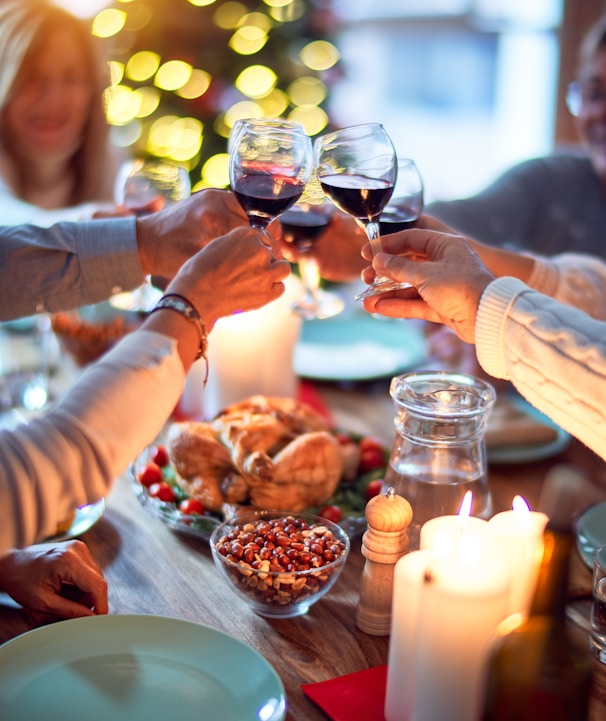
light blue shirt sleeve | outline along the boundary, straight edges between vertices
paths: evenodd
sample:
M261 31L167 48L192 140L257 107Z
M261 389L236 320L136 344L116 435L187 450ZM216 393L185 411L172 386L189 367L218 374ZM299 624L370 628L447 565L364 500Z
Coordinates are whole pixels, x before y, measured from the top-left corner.
M62 222L47 228L31 225L0 227L0 320L5 321L42 312L54 312L102 302L115 293L134 289L143 283L144 275L138 255L136 235L136 221L134 217L101 219L78 223Z

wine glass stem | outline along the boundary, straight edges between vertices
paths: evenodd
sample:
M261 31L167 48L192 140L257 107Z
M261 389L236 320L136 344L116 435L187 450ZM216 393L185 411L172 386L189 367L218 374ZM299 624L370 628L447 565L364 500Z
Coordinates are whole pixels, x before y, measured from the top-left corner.
M300 255L299 260L299 268L306 296L309 302L317 304L317 293L320 277L318 265L316 258L307 251Z
M369 221L365 227L366 234L370 243L373 256L382 251L382 246L380 234L379 221ZM383 276L377 274L373 283L375 285L385 282L389 280Z

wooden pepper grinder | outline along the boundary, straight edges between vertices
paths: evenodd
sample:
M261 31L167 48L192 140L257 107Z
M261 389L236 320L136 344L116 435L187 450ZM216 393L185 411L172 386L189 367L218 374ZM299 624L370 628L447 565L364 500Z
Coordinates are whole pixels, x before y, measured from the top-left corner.
M386 492L372 498L366 505L365 516L367 523L367 529L362 538L362 553L366 559L361 579L360 592L356 617L356 623L359 629L371 635L389 635L391 626L392 587L394 567L399 558L408 553L409 541L407 530L412 518L412 509L408 501L395 493L391 486Z

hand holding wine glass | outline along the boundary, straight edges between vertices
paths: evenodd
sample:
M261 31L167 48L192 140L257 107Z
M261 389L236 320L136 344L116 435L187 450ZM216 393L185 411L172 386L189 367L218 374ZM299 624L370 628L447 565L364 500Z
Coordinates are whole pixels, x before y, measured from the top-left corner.
M271 244L266 228L271 222L299 199L312 172L313 158L311 141L300 124L280 119L250 119L236 122L230 136L229 147L229 169L231 189L247 215L251 226L263 230Z
M352 216L365 231L375 254L380 250L379 217L392 195L397 175L397 161L395 149L391 140L381 124L371 123L350 127L321 136L316 141L314 147L317 174L324 192L338 208ZM385 291L392 281L377 276L372 286L356 296L356 300Z

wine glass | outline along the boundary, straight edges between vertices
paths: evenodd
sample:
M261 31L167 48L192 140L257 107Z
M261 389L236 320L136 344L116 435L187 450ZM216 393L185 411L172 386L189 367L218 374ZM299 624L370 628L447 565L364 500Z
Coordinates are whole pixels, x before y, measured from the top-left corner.
M114 186L114 198L115 202L140 216L154 212L188 197L192 191L188 172L184 167L162 160L153 160L135 159L125 162L119 169ZM120 294L112 299L112 304L120 309L146 312L158 301L163 292L154 287L149 276L143 285L135 291Z
M314 150L317 174L324 192L340 210L350 215L365 231L374 253L380 252L379 217L392 195L397 176L397 160L395 148L389 136L380 123L370 123L349 127L321 136L315 141ZM383 292L393 287L393 282L377 275L372 285L356 296L356 300Z
M414 227L423 210L424 202L424 190L422 177L413 159L399 157L397 161L398 167L397 179L392 196L380 216L379 225L381 235L386 235Z
M229 172L231 189L248 217L251 227L261 229L267 238L267 244L271 246L271 238L267 230L268 224L297 201L311 175L313 164L313 157L311 141L300 124L282 119L248 119L235 122L229 141Z
M320 289L320 274L317 260L314 253L316 243L326 230L333 214L333 207L325 200L319 183L312 181L308 183L300 200L280 216L282 231L282 241L287 245L293 246L297 252L297 260L305 294L293 304L292 309L304 319L327 319L340 313L344 307L344 301L337 294Z

